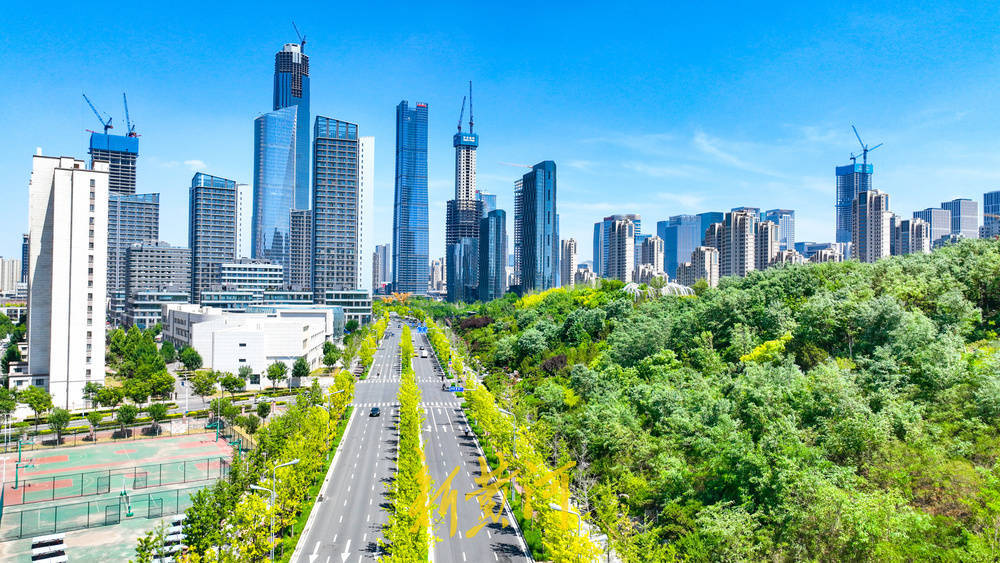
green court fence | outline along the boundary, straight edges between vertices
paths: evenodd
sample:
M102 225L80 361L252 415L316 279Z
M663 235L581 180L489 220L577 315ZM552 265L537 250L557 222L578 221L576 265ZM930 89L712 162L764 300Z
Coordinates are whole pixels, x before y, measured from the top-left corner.
M191 506L190 496L209 485L140 494L119 495L111 498L62 505L27 509L17 512L5 512L0 527L0 541L4 541L118 524L121 520L146 518L150 519L181 513Z
M103 494L123 488L135 490L213 479L220 479L228 475L229 465L228 459L221 457L185 460L85 472L71 472L21 479L16 490L13 482L4 482L3 499L4 507Z

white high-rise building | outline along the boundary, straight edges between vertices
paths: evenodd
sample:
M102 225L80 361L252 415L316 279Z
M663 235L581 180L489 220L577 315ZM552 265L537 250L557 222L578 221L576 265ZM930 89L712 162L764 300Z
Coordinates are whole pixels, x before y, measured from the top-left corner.
M870 189L859 193L854 201L852 212L854 219L852 226L852 239L853 247L851 257L860 261L870 263L890 255L892 234L891 223L892 214L889 210L889 195L877 189Z
M65 408L84 407L83 388L87 382L103 383L105 372L105 337L107 286L109 175L109 163L95 160L91 169L87 169L84 162L70 157L50 157L35 155L29 186L29 223L30 235L28 285L28 372L32 384L46 388L53 396L53 405Z
M635 225L629 218L611 221L609 228L609 241L607 271L602 273L603 277L621 280L627 283L632 281L634 276L634 251Z
M375 138L371 136L361 136L359 140L359 160L358 221L358 244L357 255L359 264L357 269L358 273L357 289L371 291L370 283L373 275L373 265L370 258L374 250L374 186Z
M237 247L236 258L251 258L252 225L253 215L253 198L252 187L248 184L237 184Z
M13 295L17 293L17 285L21 280L22 259L18 258L4 259L0 262L0 294L7 295Z
M561 240L560 273L561 283L563 287L573 288L575 284L575 274L577 267L577 242L572 238Z
M654 272L658 274L663 272L664 258L664 240L658 236L653 235L643 240L640 250L640 264L648 264L654 267Z

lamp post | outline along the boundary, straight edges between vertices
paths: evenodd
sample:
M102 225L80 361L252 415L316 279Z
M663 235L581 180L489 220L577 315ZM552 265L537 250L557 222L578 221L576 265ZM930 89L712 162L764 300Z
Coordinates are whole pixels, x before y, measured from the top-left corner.
M578 523L578 536L582 536L582 520L580 514L568 508L564 509L559 505L555 503L549 503L549 508L556 511L569 513L577 517Z
M271 510L270 533L271 537L270 556L270 561L274 562L274 546L275 542L274 529L274 515L276 504L276 488L277 490L276 469L297 464L300 460L298 458L285 463L272 466L272 488L268 488L255 485L250 485L251 489L262 491L270 493L271 499Z

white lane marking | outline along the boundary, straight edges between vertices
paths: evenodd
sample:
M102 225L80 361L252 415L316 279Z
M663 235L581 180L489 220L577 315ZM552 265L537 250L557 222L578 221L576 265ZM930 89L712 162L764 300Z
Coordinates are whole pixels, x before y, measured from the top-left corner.
M317 541L316 543L315 541L314 547L311 553L311 555L316 555L320 547L321 542Z
M466 558L466 554L463 550L462 555L463 561L464 561L468 560Z

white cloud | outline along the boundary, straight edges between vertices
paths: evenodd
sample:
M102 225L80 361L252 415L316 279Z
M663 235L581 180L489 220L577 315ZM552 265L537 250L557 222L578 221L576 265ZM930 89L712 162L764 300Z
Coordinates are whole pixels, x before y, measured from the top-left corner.
M187 167L193 172L201 171L207 168L206 163L201 160L193 159L191 160L186 160L182 163Z
M660 192L656 194L657 198L663 200L678 204L683 207L691 209L700 208L705 200L703 197L691 194L679 194L667 192Z
M633 161L623 163L623 166L627 169L653 177L658 178L690 178L698 176L705 172L702 168L685 164L663 165L652 165L641 162Z

